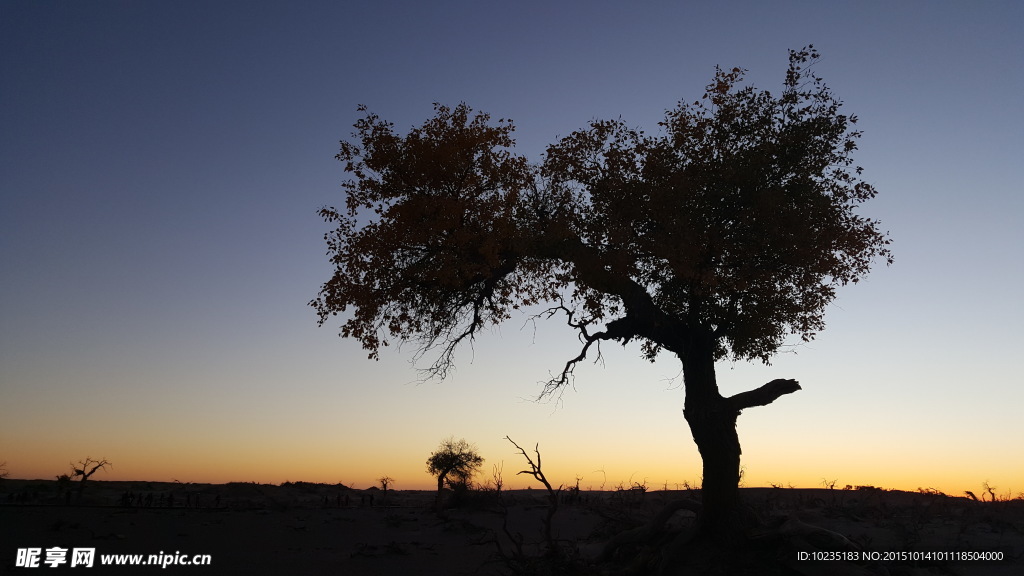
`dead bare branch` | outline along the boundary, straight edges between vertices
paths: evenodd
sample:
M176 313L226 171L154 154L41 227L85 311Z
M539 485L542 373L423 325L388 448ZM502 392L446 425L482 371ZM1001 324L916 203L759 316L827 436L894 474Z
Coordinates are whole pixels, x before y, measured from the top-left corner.
M773 402L781 396L801 390L799 383L795 380L791 379L777 379L767 383L756 389L750 391L739 393L726 399L732 408L737 411L756 406L764 406Z
M556 547L552 532L552 520L554 515L558 508L559 495L562 489L561 485L557 490L553 488L541 469L541 456L539 450L539 443L535 444L536 464L523 449L508 436L504 438L514 445L528 462L530 468L519 472L516 474L528 474L532 476L544 485L548 493L549 504L547 513L544 522L544 529L545 539L550 553L555 553Z

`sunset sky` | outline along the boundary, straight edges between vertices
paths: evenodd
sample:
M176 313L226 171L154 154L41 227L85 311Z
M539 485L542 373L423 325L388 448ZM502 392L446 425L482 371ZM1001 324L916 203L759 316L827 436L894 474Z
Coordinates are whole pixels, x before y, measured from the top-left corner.
M672 356L644 363L637 345L604 347L605 364L580 366L575 383L557 402L534 403L544 379L579 351L575 336L560 320L532 323L518 316L459 352L456 372L443 382L419 383L411 347L389 350L373 363L355 341L338 338L338 323L319 328L310 301L330 275L319 207L341 204L342 165L333 158L364 104L403 131L431 116L433 102L468 105L516 123L517 150L538 162L546 145L595 119L622 117L629 125L654 131L666 108L701 96L717 65L746 67L751 83L777 92L785 74L788 49L813 44L823 56L816 68L865 131L856 160L880 195L861 210L892 234L895 265L880 263L862 284L844 287L826 313L827 330L809 344L787 346L771 365L720 363L722 393L734 394L776 378L796 378L804 389L739 417L746 486L847 484L976 493L986 480L1001 494L1024 492L1024 379L1021 375L1024 267L1024 65L1024 2L550 2L324 2L198 1L152 2L6 0L0 4L0 458L13 478L53 478L87 455L115 464L94 479L200 482L304 480L366 487L386 473L400 490L431 487L424 460L445 436L477 443L487 472L503 462L506 483L526 487L522 461L504 435L531 449L538 442L550 480L595 489L646 481L651 488L700 482L701 462L685 422L680 365Z

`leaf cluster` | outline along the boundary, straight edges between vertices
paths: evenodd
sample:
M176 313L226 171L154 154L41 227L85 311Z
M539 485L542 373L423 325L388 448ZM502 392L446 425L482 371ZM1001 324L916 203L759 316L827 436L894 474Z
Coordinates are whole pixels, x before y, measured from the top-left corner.
M370 112L355 125L358 144L343 141L338 158L355 178L342 184L346 194L346 209L324 208L319 212L327 221L337 223L337 229L325 235L331 260L338 271L312 303L324 317L355 307L354 315L343 324L341 335L358 339L375 359L380 347L389 345L385 334L419 341L426 350L442 344L448 352L483 325L497 323L509 318L509 311L550 297L555 293L543 266L523 260L521 245L531 234L521 215L534 184L532 170L524 158L511 153L513 124L505 119L492 126L487 114L474 114L465 103L453 108L435 104L436 117L402 137L394 133L393 126Z

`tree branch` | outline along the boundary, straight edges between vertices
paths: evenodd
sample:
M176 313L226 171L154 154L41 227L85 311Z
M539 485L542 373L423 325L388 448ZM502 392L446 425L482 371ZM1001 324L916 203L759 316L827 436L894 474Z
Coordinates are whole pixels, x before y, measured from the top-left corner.
M592 319L582 319L574 322L574 311L561 304L540 314L549 318L560 310L567 314L567 325L579 331L579 339L584 344L579 354L566 362L561 372L546 382L540 396L542 398L569 383L573 375L576 365L587 358L588 351L593 344L598 343L598 360L601 360L600 341L605 340L619 340L625 343L634 337L638 335L629 320L629 316L611 321L606 326L605 330L591 334L587 328L591 323Z
M749 391L737 394L726 399L730 406L737 411L756 406L764 406L770 404L783 395L792 393L802 388L797 381L793 379L777 379L767 383L756 389Z
M535 444L536 463L529 457L525 450L516 443L508 436L504 438L514 445L528 462L530 469L518 472L517 475L524 474L528 474L532 476L544 485L548 492L549 504L548 510L544 521L545 533L545 538L550 551L555 550L555 545L552 533L552 518L558 508L558 498L562 488L554 489L542 471L541 466L541 455L539 451L539 443Z
M625 321L633 332L631 337L643 337L659 343L669 349L674 350L674 344L687 327L658 306L647 289L627 274L619 274L609 269L603 256L577 236L572 236L551 244L543 244L534 248L542 255L571 265L578 284L584 285L606 295L618 297L626 311Z

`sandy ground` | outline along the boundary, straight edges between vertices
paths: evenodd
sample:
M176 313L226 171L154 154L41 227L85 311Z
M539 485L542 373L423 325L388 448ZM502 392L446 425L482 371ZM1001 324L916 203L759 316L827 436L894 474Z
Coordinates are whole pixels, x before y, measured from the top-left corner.
M420 491L359 491L337 486L301 483L279 486L238 483L219 485L90 481L79 502L73 493L70 506L53 481L5 480L0 487L0 575L80 571L90 574L142 574L166 571L199 574L469 575L510 573L498 549L508 554L513 544L506 534L522 538L525 552L539 552L546 505L543 491L534 490L505 493L505 512L490 495L477 495L442 519L431 510L434 494ZM881 562L892 575L922 576L933 574L1003 576L1024 574L1024 501L981 503L962 498L877 490L767 489L744 489L744 495L764 516L786 515L842 533L866 551L878 553L909 551L1000 551L1008 561L939 562L923 560ZM554 521L554 535L585 559L594 558L611 535L645 521L668 500L694 494L656 491L648 492L582 492L579 501L562 503ZM182 556L209 555L209 566L98 566L101 554ZM96 548L94 568L62 566L55 569L43 563L48 548ZM18 548L41 548L40 569L16 567ZM796 563L795 576L831 574L829 563ZM692 522L692 513L680 512L675 524Z

